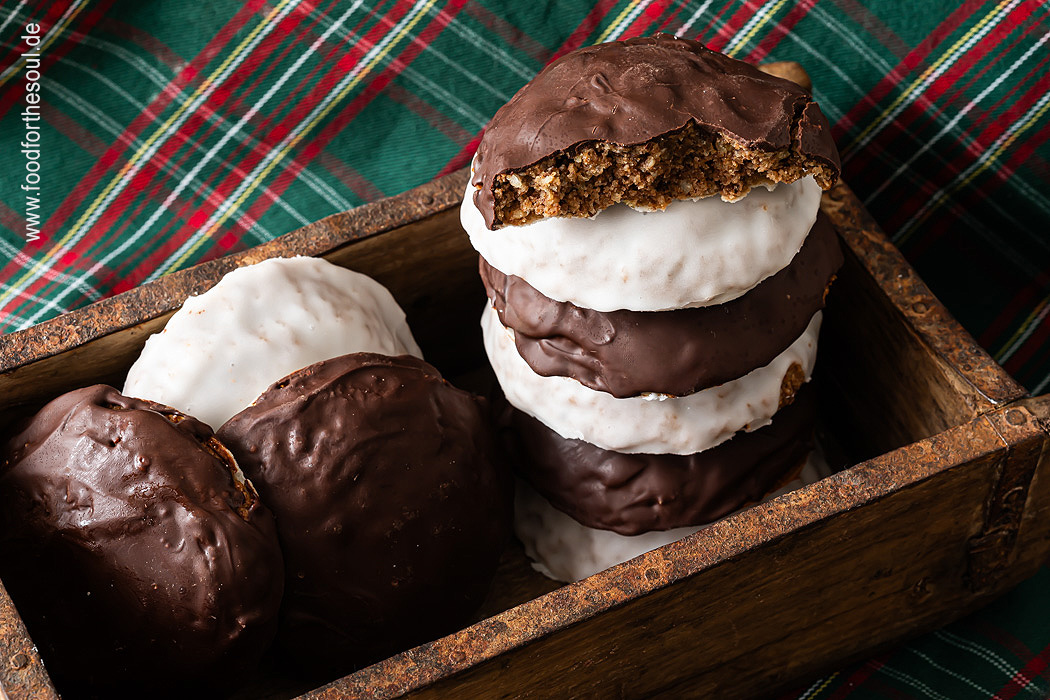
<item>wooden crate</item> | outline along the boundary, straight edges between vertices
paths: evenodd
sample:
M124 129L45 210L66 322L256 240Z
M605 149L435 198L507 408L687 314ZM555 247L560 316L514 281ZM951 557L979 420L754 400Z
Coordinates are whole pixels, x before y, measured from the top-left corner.
M303 688L273 659L267 672L246 685L239 696L324 698L385 697L741 697L772 692L962 616L1035 572L1050 554L1050 397L1030 398L949 315L871 220L848 187L840 182L822 201L846 248L846 261L828 301L816 381L821 391L821 439L842 471L823 481L739 513L687 538L572 585L558 586L530 570L519 545L510 546L484 613L476 624L437 641L411 649L318 689ZM197 266L0 339L0 420L9 420L66 390L102 381L119 385L149 334L158 331L187 295L205 291L230 269L274 256L315 255L369 274L388 287L403 306L426 356L453 380L485 365L478 319L484 300L473 251L458 223L458 206L467 173L461 171L403 194L333 216L246 252ZM0 685L10 700L56 697L39 658L7 594L0 589Z

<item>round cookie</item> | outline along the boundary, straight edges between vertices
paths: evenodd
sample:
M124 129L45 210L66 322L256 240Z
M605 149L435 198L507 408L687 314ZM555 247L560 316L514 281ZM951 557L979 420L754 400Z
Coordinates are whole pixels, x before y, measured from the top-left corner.
M708 449L728 439L739 430L754 430L766 424L781 405L786 404L799 386L809 379L814 364L822 312L816 312L805 330L791 345L768 364L730 382L682 397L667 397L651 394L628 398L616 398L607 393L590 389L571 378L538 376L521 357L514 344L513 332L501 325L498 316L491 306L486 306L482 316L483 337L488 358L508 402L516 408L536 418L564 438L583 440L604 449L628 453L673 454L688 455Z
M203 423L163 406L122 396L114 388L98 385L67 393L47 404L4 447L0 459L0 539L2 576L60 692L92 692L108 697L210 696L243 680L274 637L284 578L281 555L272 518L225 448Z
M612 531L586 527L553 506L523 481L519 480L516 487L514 529L535 569L552 579L568 582L576 581L697 532L708 525L685 527L662 531L652 531L633 536L623 536ZM820 480L831 473L814 453L807 461L797 478L768 495L764 501Z
M813 447L812 438L816 407L812 389L807 385L800 388L793 402L776 413L770 424L751 432L741 432L711 449L691 455L648 454L626 454L601 449L580 440L566 440L535 419L518 411L511 412L511 424L519 473L554 506L585 526L629 535L703 524L717 519L749 503L757 502L762 496L793 477Z
M817 216L821 189L810 176L793 183L755 189L742 200L730 204L717 198L674 201L664 211L638 211L623 205L607 208L591 218L548 218L530 224L490 231L469 197L469 188L460 209L461 222L475 249L496 269L522 278L547 297L597 311L655 311L719 304L742 296L766 278L787 266L802 246Z
M248 405L271 384L290 373L315 362L353 352L375 352L391 355L409 354L421 356L402 311L388 291L373 279L315 257L274 258L231 271L206 293L189 298L169 320L163 331L150 337L137 361L130 369L123 390L125 394L164 403L217 427Z
M218 430L274 512L286 562L287 580L278 641L302 668L332 676L463 627L484 597L511 529L510 475L494 459L485 405L482 399L450 386L435 369L416 357L355 353L314 364L280 380Z
M843 258L831 223L821 215L793 262L743 296L720 306L647 313L627 311L600 312L549 299L519 277L505 275L482 258L478 266L489 297L503 325L513 330L517 351L537 375L572 377L587 387L623 398L649 393L683 396L732 380L769 363L801 334L815 312L824 307L824 296Z
M644 209L663 209L671 200L719 194L729 200L741 198L757 183L790 182L811 173L825 190L837 180L840 164L829 124L807 92L795 83L765 74L753 66L707 49L700 42L659 35L594 45L572 52L549 64L493 116L479 144L472 181L475 191L472 198L490 230L552 216L590 216L618 201Z

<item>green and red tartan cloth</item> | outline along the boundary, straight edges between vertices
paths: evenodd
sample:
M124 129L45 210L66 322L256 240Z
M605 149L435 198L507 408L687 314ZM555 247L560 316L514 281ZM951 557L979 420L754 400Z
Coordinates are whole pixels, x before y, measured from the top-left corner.
M580 1L354 0L0 0L0 333L17 330L183 267L257 244L328 215L414 186L468 164L479 133L495 110L552 58L583 45L663 31L701 40L716 49L749 61L798 60L809 71L842 152L845 178L938 296L996 359L1034 394L1050 392L1050 11L1040 0L747 0L617 0ZM1046 569L982 612L880 656L813 681L787 698L1050 698L1050 569Z

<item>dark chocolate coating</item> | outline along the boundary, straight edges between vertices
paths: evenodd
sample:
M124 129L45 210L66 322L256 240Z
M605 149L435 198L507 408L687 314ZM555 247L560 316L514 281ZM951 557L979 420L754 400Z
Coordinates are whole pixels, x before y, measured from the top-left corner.
M755 150L772 151L793 148L811 159L827 164L837 173L841 167L828 122L808 93L795 83L763 73L755 67L710 50L695 41L660 35L584 47L551 63L495 113L481 140L474 163L474 201L490 229L494 227L493 181L498 174L522 168L582 142L601 140L622 145L640 144L694 122L703 129L722 134Z
M274 637L284 577L282 560L272 517L249 484L235 482L233 459L205 424L158 404L125 397L111 387L98 385L67 393L49 403L6 445L0 458L0 565L3 579L63 697L209 697L246 677Z
M815 312L824 307L824 295L843 259L833 227L822 212L802 248L789 265L737 299L720 305L658 312L617 311L604 313L549 299L518 276L505 275L481 259L479 265L483 282L503 325L515 331L515 344L520 355L538 375L572 377L591 388L622 398L652 392L681 396L724 383L769 363L801 335Z
M512 442L521 458L516 461L522 476L553 505L586 526L628 535L709 523L763 497L794 475L813 447L812 433L815 416L815 398L809 385L802 386L792 403L776 413L770 424L750 433L740 432L719 446L691 455L625 454L603 449L580 440L563 438L529 415L511 408Z
M306 671L331 676L464 627L486 594L510 530L512 491L509 472L494 460L492 432L483 400L449 385L432 366L414 357L356 353L314 364L274 384L251 406L229 420L219 430L275 515L287 566L287 582L278 642Z

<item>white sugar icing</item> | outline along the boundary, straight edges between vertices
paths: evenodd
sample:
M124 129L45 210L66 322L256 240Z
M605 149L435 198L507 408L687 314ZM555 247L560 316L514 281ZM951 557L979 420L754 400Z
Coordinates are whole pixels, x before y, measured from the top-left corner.
M473 245L490 264L506 274L520 277L549 298L600 311L626 310L653 311L718 304L735 299L788 265L801 247L816 218L822 190L810 175L791 184L779 184L772 191L760 186L732 204L717 197L675 201L663 211L638 211L621 204L609 207L592 218L548 218L523 226L508 226L491 232L474 204L470 187L461 207L461 222Z
M122 393L167 404L216 428L251 403L271 384L312 363L355 352L374 352L394 356L404 354L422 356L405 320L405 315L388 290L371 278L315 257L275 258L231 271L206 293L188 298L160 333L151 336L129 373Z

